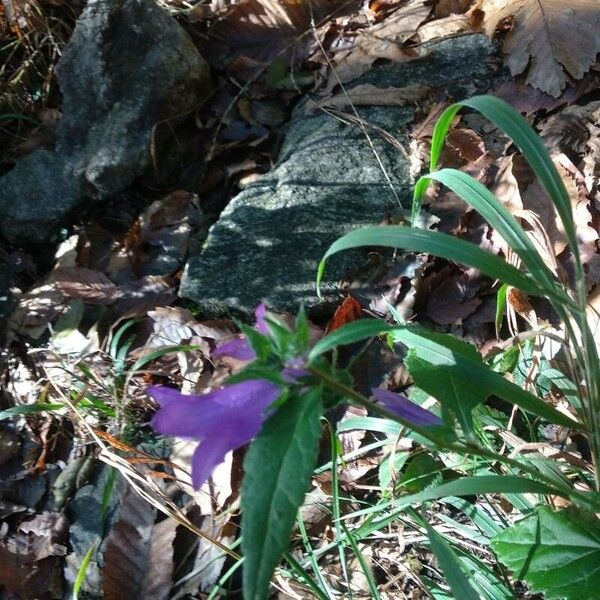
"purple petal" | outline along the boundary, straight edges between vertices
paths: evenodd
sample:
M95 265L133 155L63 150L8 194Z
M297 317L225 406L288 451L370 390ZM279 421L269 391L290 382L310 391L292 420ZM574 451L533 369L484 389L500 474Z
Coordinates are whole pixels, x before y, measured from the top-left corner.
M298 379L310 376L310 372L303 368L285 367L281 372L282 379L287 383L296 383Z
M190 438L204 438L216 433L230 430L232 421L253 423L262 422L264 410L277 399L281 391L277 385L263 380L249 380L213 391L203 395L184 395L174 389L161 387L150 387L147 392L162 405L152 420L152 427L158 432L166 435Z
M218 346L212 353L213 358L229 357L245 361L254 360L257 356L245 339L237 337Z
M263 335L268 335L269 331L265 318L267 313L265 304L261 302L257 307L255 311L255 317L256 321L255 326L256 330Z
M214 431L203 440L195 450L192 461L192 484L195 489L199 489L212 473L216 466L222 463L227 453L240 447L251 441L258 433L262 424L262 418L256 418L247 420L233 420L229 422L227 427L218 431Z
M407 399L404 395L395 393L381 388L372 388L373 396L387 408L399 416L415 425L424 426L439 426L443 425L443 421L438 417L432 413Z

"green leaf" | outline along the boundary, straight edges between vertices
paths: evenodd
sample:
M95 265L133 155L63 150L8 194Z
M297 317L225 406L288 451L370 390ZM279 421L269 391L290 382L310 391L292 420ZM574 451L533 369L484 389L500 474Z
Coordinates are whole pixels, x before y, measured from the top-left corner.
M457 420L465 434L469 436L473 436L473 421L472 412L476 405L483 403L490 393L473 382L454 376L452 372L437 367L419 357L416 350L410 348L404 362L416 385L438 400L442 407L442 415L445 422L449 425L454 424L449 414L451 412Z
M434 484L439 484L442 479L442 472L444 465L439 463L429 454L420 453L411 458L402 475L400 483L402 489L408 492L419 492L429 487Z
M522 115L504 101L493 96L484 95L474 97L452 105L444 111L437 122L432 139L430 170L434 171L437 166L447 133L455 116L462 107L469 107L480 112L510 137L521 152L539 179L547 193L553 201L564 225L572 251L577 253L577 240L573 218L570 198L563 181L555 167L549 154L542 141Z
M600 583L600 523L597 517L572 510L564 510L556 513L546 506L540 506L533 513L509 528L503 531L492 540L492 547L502 562L513 571L515 577L526 581L535 592L544 593L547 600L557 599L578 600L595 600L599 597Z
M467 600L479 600L479 596L470 583L468 578L463 571L458 557L446 539L435 531L428 523L426 526L432 552L434 553L445 576L447 582L456 598Z
M33 404L15 406L2 411L0 411L0 421L4 420L16 415L31 414L40 412L57 410L65 407L63 404L53 403L35 403Z
M309 355L310 361L339 345L356 342L384 333L390 334L398 341L413 349L418 357L438 367L438 373L443 369L454 378L477 386L486 391L488 396L493 394L531 413L541 417L552 423L580 430L583 426L490 369L482 360L481 356L473 346L450 335L433 332L416 325L390 325L376 319L362 319L345 325L323 338L314 346Z
M482 184L466 173L453 169L443 169L423 177L427 180L433 179L441 183L454 192L469 204L498 232L513 250L517 253L532 275L543 289L545 293L558 299L565 304L571 300L558 285L553 275L536 249L532 241L506 207ZM425 191L424 186L416 186L415 191L415 198L418 192ZM510 281L500 276L491 275L513 286ZM438 254L433 250L425 250L430 253L449 258ZM477 247L470 243L471 248Z
M78 570L76 578L74 583L73 588L72 600L77 600L79 592L85 580L90 563L94 552L97 546L98 542L94 542L88 550L84 556L81 564Z
M329 248L319 264L316 283L318 291L322 279L327 258L340 251L365 246L377 246L399 248L416 252L425 252L477 268L493 279L498 279L532 295L545 295L545 291L530 277L509 264L501 258L471 243L444 233L401 226L372 226L355 230L336 240Z
M507 299L508 285L503 283L497 292L497 296L495 318L495 325L496 337L500 340L500 332L503 322Z
M308 360L312 363L321 355L340 346L364 340L381 334L388 333L394 328L381 320L373 319L360 319L345 325L340 328L335 330L317 342L313 347L309 353Z
M546 484L527 477L508 475L484 475L459 478L455 480L430 487L421 492L400 497L395 503L395 506L404 507L414 504L420 504L425 501L436 500L449 496L466 496L482 494L513 493L535 493L544 494L557 493L554 489Z
M580 430L583 426L558 411L551 406L490 369L483 361L480 355L474 347L450 335L432 332L420 326L413 325L409 326L396 326L391 333L396 340L413 349L418 357L429 362L438 367L438 374L443 370L447 374L471 389L474 385L486 392L487 396L495 395L515 405L552 423Z
M249 450L244 464L245 476L242 488L242 527L243 535L242 548L244 556L243 587L245 600L264 600L268 595L271 576L281 556L288 546L290 535L299 507L303 501L316 460L318 442L321 434L320 419L323 411L321 389L314 386L307 394L289 399L265 424Z

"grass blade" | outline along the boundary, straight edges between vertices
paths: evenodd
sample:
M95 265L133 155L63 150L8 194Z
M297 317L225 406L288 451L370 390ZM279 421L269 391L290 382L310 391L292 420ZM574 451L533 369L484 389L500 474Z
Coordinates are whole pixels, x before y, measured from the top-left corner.
M530 277L509 264L501 258L461 239L439 232L400 226L372 226L353 231L335 241L329 248L319 264L316 283L318 292L323 275L327 258L340 251L365 246L376 246L400 248L416 252L425 252L474 267L494 279L498 279L532 295L546 295L546 291L542 288Z
M487 188L466 173L453 169L443 169L425 176L426 181L432 179L441 183L454 192L475 209L504 239L511 248L516 252L547 295L556 298L562 303L567 303L571 300L561 291L557 290L555 278L523 229L509 211ZM503 277L496 277L505 283L512 284L509 280ZM418 186L414 189L422 190L424 186ZM432 248L429 253L438 254ZM476 247L470 243L471 250Z
M469 579L463 571L458 557L446 539L427 523L425 524L430 543L431 549L436 557L448 584L453 593L454 597L466 600L478 600L479 596L470 583Z

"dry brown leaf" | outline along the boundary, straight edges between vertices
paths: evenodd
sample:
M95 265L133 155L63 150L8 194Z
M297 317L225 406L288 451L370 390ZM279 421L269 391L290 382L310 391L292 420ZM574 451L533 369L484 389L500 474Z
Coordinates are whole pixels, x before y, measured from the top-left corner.
M490 92L490 93L503 99L520 112L527 114L531 114L540 110L553 111L577 101L582 95L586 94L597 87L597 79L590 74L566 89L559 98L555 98L537 89L533 89L529 86L525 85L522 81L513 79L502 83Z
M142 588L139 595L140 598L155 599L168 598L172 587L174 542L178 524L175 520L168 517L154 525L150 540L150 547L148 555L146 573L142 583Z
M311 0L311 2L300 2L296 0L242 0L232 6L221 16L210 30L209 42L212 51L206 54L208 58L218 57L220 53L215 51L215 47L226 49L229 61L241 57L264 63L279 56L292 55L297 59L305 58L313 43L311 36L301 36L311 28L311 18L317 26L321 20L328 15L342 10L347 11L358 7L360 1L336 0Z
M437 0L434 10L434 14L437 19L443 18L452 15L464 14L470 7L473 4L474 0Z
M436 323L443 325L453 325L461 322L475 311L481 305L481 300L477 295L481 282L481 278L475 270L471 269L465 273L447 278L439 285L435 286L427 301L426 308L427 315Z
M112 304L119 296L119 291L117 287L105 274L95 270L82 267L64 267L53 270L52 277L59 289L66 295L71 298L80 299L89 304L106 305Z
M419 27L431 13L431 6L427 0L417 0L404 4L380 22L376 24L357 31L353 46L349 49L340 50L334 60L334 70L331 74L325 89L330 91L338 84L347 82L359 77L369 70L374 62L378 59L386 59L395 62L404 62L416 58L418 54L402 47L404 43L415 35Z
M50 323L59 318L68 307L69 299L63 291L55 284L43 283L39 286L34 288L22 296L8 321L8 336L10 341L16 335L23 335L37 340L44 332Z
M312 102L307 103L307 112L313 112L319 108L328 107L333 107L342 108L353 105L388 106L403 106L410 103L414 103L426 97L430 93L431 88L425 85L417 84L399 88L394 87L380 88L371 84L362 84L349 89L344 93L337 94L333 96Z
M476 30L473 19L467 14L462 14L458 15L454 14L443 18L435 19L426 23L419 27L417 34L419 43L423 44L427 42L442 39L449 37L458 35L467 32Z
M62 572L61 557L66 554L66 548L68 525L67 519L62 514L46 512L37 516L32 520L21 524L18 532L14 535L0 540L0 587L16 594L23 600L63 598Z
M131 486L127 485L121 499L121 504L119 521L114 525L106 539L106 547L104 553L103 584L104 597L108 600L118 600L122 598L137 598L145 576L153 576L148 571L149 566L148 562L153 525L156 515L156 509L149 503L141 500L138 495Z
M595 60L600 48L600 3L596 0L571 0L567 3L563 0L483 0L484 24L487 33L491 36L502 21L512 18L513 24L504 41L503 52L507 55L506 62L514 76L527 70L526 83L552 96L558 98L570 79L581 79Z

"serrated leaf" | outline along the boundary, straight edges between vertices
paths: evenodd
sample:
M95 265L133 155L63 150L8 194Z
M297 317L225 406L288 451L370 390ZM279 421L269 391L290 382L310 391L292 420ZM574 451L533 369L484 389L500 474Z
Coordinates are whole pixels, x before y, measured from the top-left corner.
M287 549L290 535L298 510L304 498L316 460L317 448L321 433L320 420L323 411L321 388L312 388L307 394L289 399L265 424L250 448L244 464L245 476L242 488L242 520L244 565L243 580L244 597L248 600L262 600L267 597L272 574L282 553Z
M534 591L544 593L546 600L561 599L572 600L597 600L600 587L600 521L592 515L587 515L571 510L554 512L547 506L537 507L535 512L499 534L492 541L492 547L502 562L513 571L515 577L526 581Z

